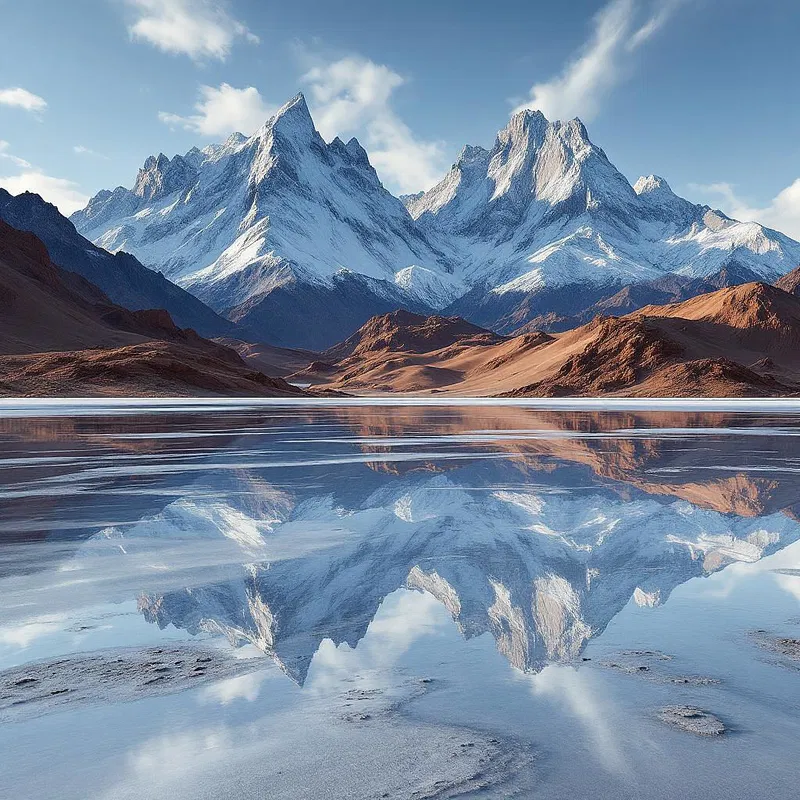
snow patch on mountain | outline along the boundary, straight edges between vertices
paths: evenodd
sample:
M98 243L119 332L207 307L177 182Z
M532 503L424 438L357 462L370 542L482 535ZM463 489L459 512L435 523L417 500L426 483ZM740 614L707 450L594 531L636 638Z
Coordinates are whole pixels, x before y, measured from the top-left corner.
M412 265L396 272L394 278L394 283L409 296L433 308L443 308L465 293L467 287L465 283L449 274L439 272L417 265Z

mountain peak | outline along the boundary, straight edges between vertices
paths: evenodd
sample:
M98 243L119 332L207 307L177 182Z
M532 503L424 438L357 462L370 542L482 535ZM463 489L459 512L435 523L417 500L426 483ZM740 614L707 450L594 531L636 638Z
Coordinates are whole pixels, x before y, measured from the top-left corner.
M510 139L516 141L522 138L530 140L534 139L542 139L548 131L553 131L559 138L586 145L591 144L587 130L582 121L577 117L566 121L550 120L538 109L524 109L513 114L510 119L505 129L501 131L498 138L502 141Z
M489 158L490 152L484 148L478 145L465 145L460 152L456 162L457 166L472 166L476 164L481 164Z
M59 212L56 206L46 201L37 193L26 191L14 196L0 188L0 219L15 228L33 233L43 240L47 239L50 247L54 241L60 241L78 236L73 223Z
M139 172L133 191L134 195L147 200L154 200L186 187L196 178L196 168L181 156L177 155L171 160L161 152L157 156L148 156Z
M346 340L325 351L325 357L337 360L353 356L384 354L388 350L397 352L427 353L460 343L468 342L495 343L502 338L459 317L425 316L401 309L392 312L372 317Z
M648 176L641 176L636 182L633 188L637 195L659 193L673 195L675 194L666 180L660 176L652 174Z
M357 162L369 163L369 158L367 153L357 138L353 137L346 143L345 148L353 160Z
M698 207L674 193L669 184L663 177L651 174L647 176L641 176L636 182L633 187L634 192L656 218L678 225L689 225L694 221L698 221ZM722 223L717 224L715 220L710 219L704 223L710 228L721 227Z
M293 109L300 113L311 116L303 93L299 92L281 107L275 115L278 116L291 112Z
M277 131L288 136L306 135L306 137L316 132L314 124L303 93L298 93L282 106L278 110L265 124L257 136L270 131Z
M165 163L169 163L169 158L162 153L157 154L159 155L150 155L146 158L140 171L148 171L161 166Z
M243 134L241 132L235 131L228 136L224 143L224 147L227 149L233 149L240 146L247 141L247 137Z
M524 138L529 140L537 134L542 135L550 123L541 111L526 109L513 114L505 128L499 132L498 137L499 141L517 141Z
M354 165L365 166L371 168L368 155L366 151L355 137L351 138L346 144L342 141L340 137L336 136L328 145L328 149L337 153L344 158L347 163Z
M549 121L542 111L535 109L522 109L513 113L510 118L510 121L520 120L520 124L527 122L534 121L548 123Z

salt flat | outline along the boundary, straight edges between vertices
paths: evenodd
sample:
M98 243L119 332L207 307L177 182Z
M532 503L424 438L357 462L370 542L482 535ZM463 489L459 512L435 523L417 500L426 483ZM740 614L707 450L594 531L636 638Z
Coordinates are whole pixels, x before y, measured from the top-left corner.
M114 798L279 797L708 797L795 796L800 681L794 653L800 638L800 526L798 522L800 406L792 401L460 401L347 399L318 401L5 401L0 410L0 795L45 798Z

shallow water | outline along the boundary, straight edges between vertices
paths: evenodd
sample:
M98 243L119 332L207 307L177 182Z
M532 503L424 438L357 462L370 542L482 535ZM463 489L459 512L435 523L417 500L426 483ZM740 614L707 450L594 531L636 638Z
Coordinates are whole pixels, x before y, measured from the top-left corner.
M20 403L0 406L0 795L13 798L570 798L795 798L800 777L800 407L772 404L603 410L487 403L461 405L174 403L69 403Z

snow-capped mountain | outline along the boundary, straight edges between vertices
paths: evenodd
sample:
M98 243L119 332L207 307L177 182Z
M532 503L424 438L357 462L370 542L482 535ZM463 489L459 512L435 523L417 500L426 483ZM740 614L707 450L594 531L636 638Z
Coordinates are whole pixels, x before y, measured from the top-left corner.
M109 251L127 250L260 338L284 344L322 347L344 338L371 315L401 308L455 312L481 325L507 332L546 312L571 316L628 285L649 284L671 274L690 280L717 275L753 274L771 282L800 264L800 243L755 223L741 223L707 207L692 204L674 194L664 179L650 175L632 186L593 142L581 121L552 122L534 110L516 113L490 149L466 146L446 177L430 191L397 199L384 189L358 140L325 142L316 130L302 95L296 96L250 138L235 133L225 142L171 158L149 156L132 188L101 192L71 218L82 233Z
M225 142L170 159L163 155L146 159L133 188L100 193L72 218L79 229L107 250L126 250L241 324L264 328L280 340L280 327L272 318L307 306L316 311L298 324L340 327L344 316L344 334L352 332L350 314L364 321L371 315L409 303L410 298L425 296L424 308L446 305L462 291L445 255L432 246L401 203L383 187L358 140L325 142L314 126L302 94L285 105L250 139L236 133ZM310 330L290 341L311 346L320 344ZM325 309L329 295L335 295L331 310ZM338 331L326 329L326 335L336 337Z
M449 310L505 332L542 313L571 314L587 302L594 302L626 285L649 284L670 273L691 278L706 278L722 271L748 271L770 282L800 262L800 243L755 223L739 223L708 207L693 204L675 195L665 180L657 176L641 177L633 187L613 165L602 149L592 143L581 121L550 122L538 111L523 111L514 115L490 151L468 145L443 181L422 196L406 201L411 214L428 234L451 243L467 283L476 287Z

